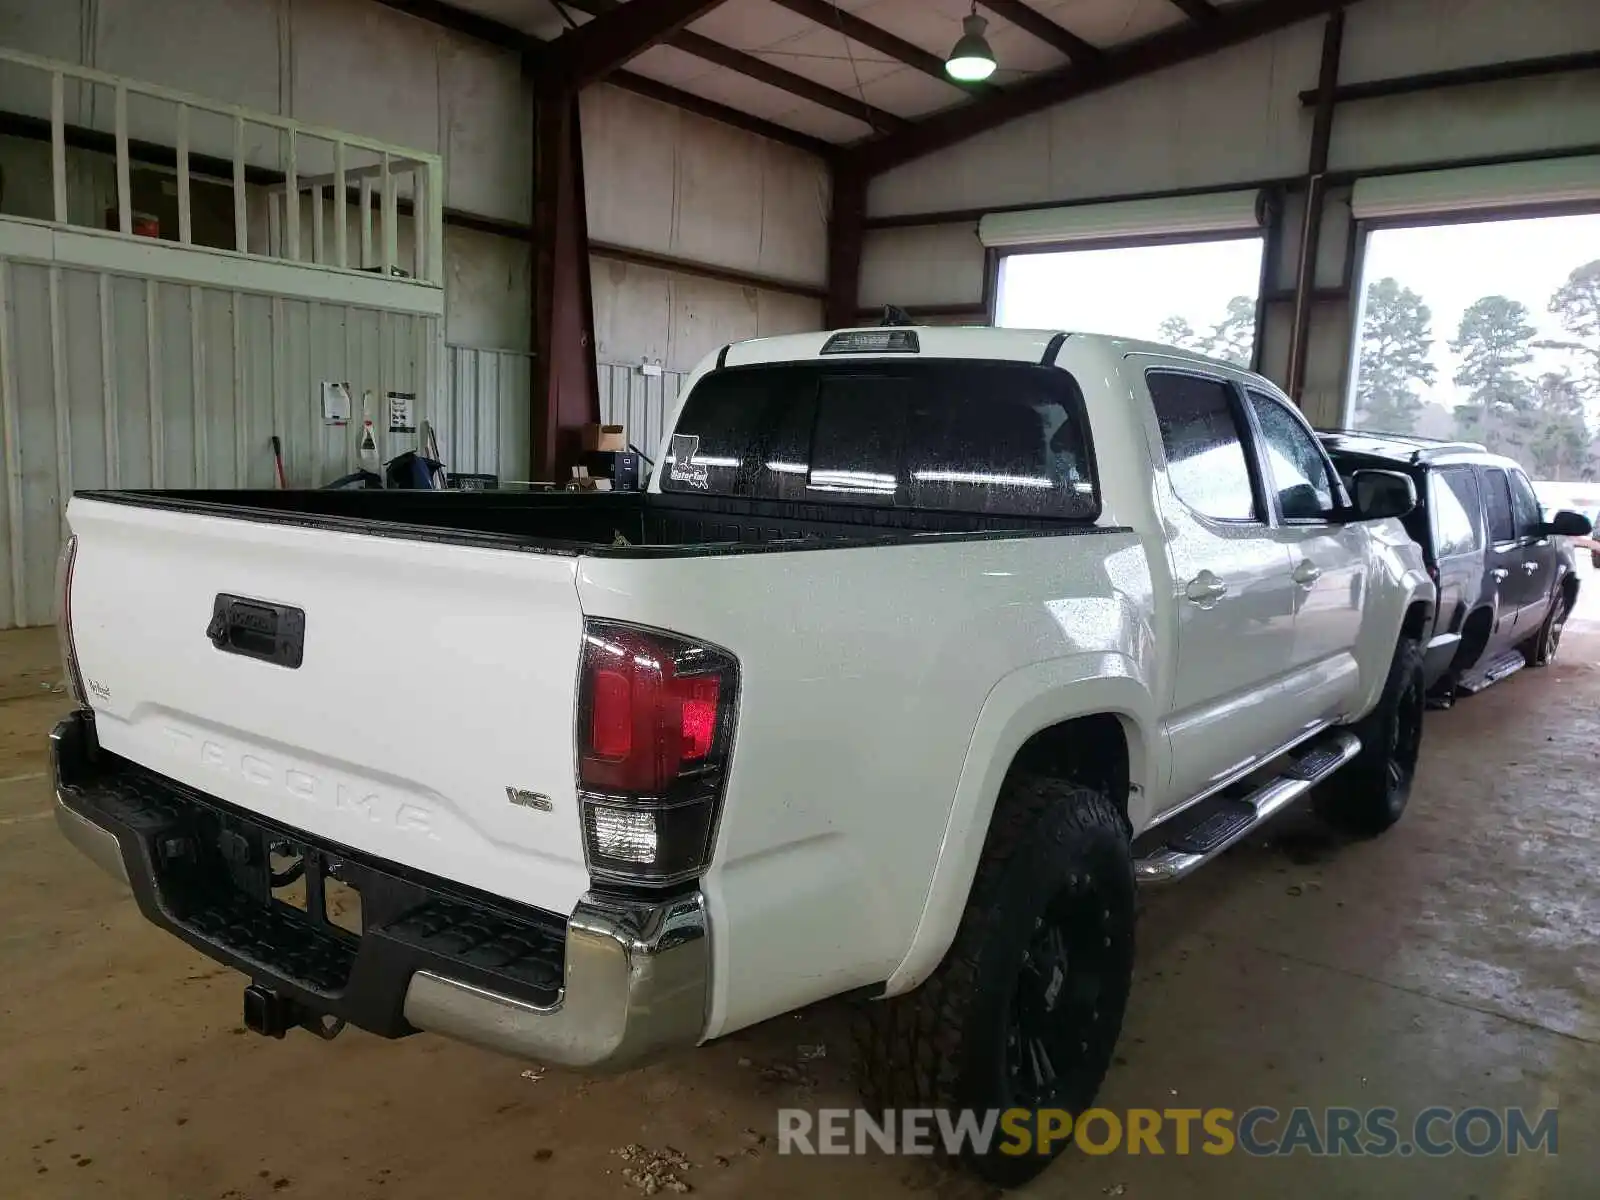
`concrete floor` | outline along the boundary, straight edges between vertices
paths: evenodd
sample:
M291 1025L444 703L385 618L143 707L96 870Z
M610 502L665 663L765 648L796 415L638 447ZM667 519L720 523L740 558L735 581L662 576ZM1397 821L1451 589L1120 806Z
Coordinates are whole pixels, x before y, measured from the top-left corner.
M1557 668L1526 672L1429 720L1420 783L1404 822L1379 841L1342 845L1297 813L1178 889L1148 897L1141 925L1138 978L1119 1056L1102 1095L1107 1107L1389 1105L1410 1116L1428 1106L1560 1106L1561 1155L1481 1158L1085 1157L1074 1152L1026 1191L1037 1196L1388 1198L1543 1200L1597 1196L1600 1154L1600 838L1593 796L1600 737L1600 625L1574 629ZM828 1004L622 1078L590 1081L509 1061L422 1035L394 1044L352 1030L328 1045L298 1032L279 1044L246 1034L239 1023L241 980L146 925L120 890L67 848L49 818L43 734L63 709L50 631L0 634L0 1106L0 1195L8 1197L598 1197L634 1196L615 1148L677 1146L695 1166L681 1175L703 1196L978 1197L984 1190L909 1159L779 1159L771 1144L778 1106L851 1105L843 1011ZM802 1063L800 1048L821 1045L826 1057Z

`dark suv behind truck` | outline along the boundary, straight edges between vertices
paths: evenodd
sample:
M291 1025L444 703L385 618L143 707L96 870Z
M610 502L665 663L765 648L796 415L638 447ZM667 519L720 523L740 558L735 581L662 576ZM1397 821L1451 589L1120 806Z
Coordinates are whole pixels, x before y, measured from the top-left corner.
M1404 519L1408 531L1421 548L1439 594L1432 631L1425 640L1425 678L1432 697L1446 702L1459 690L1476 691L1528 665L1543 666L1555 659L1565 620L1576 602L1579 582L1568 537L1589 535L1590 519L1567 509L1546 517L1521 466L1474 443L1437 441L1411 435L1339 430L1318 432L1339 473L1348 479L1358 469L1403 470L1414 479L1419 505Z

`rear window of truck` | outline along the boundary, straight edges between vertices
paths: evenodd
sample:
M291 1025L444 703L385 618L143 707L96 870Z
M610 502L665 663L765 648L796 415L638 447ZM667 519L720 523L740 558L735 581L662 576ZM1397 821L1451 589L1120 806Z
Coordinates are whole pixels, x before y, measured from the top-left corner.
M923 360L915 362L795 363L728 368L703 377L686 400L665 457L661 488L673 493L963 512L983 515L1093 519L1100 510L1081 394L1070 373L1026 363L970 360Z

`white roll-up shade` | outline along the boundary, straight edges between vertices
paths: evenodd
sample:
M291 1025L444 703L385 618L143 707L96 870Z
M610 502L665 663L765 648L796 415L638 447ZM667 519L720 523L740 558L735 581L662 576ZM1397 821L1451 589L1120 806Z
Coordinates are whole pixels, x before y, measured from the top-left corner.
M1452 214L1512 207L1592 201L1600 202L1600 156L1586 156L1363 178L1355 183L1350 207L1357 220L1391 219Z
M979 237L984 246L999 248L1065 244L1123 238L1199 235L1258 230L1263 222L1259 190L1252 190L1048 208L983 215L979 223Z

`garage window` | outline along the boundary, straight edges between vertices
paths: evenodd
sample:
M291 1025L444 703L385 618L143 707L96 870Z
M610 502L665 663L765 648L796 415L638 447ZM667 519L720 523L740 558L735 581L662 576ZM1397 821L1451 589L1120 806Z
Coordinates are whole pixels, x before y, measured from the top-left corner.
M1246 191L985 215L980 224L980 240L1000 254L995 323L1008 327L1054 329L1145 339L1174 345L1248 368L1254 361L1257 304L1263 251L1258 193Z

